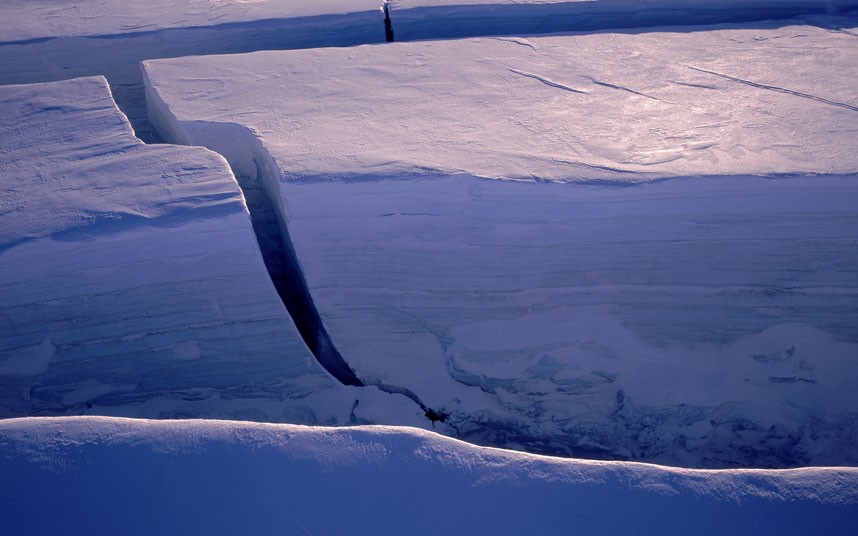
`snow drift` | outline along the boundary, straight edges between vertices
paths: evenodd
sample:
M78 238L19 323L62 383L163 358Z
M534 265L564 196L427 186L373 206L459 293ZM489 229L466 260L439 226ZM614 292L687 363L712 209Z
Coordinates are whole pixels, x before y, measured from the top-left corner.
M222 534L548 534L568 533L609 535L630 534L852 534L858 509L858 470L850 468L779 470L691 471L629 463L564 460L476 447L416 429L375 427L336 429L213 421L143 421L87 417L54 419L36 418L0 421L0 472L4 477L0 501L5 530L14 533L154 534L159 533Z
M364 382L407 389L447 418L448 431L479 442L557 453L649 460L695 466L831 464L856 463L858 352L858 248L858 148L854 134L858 103L852 60L856 52L853 17L828 17L825 25L845 29L835 32L802 23L713 27L702 33L679 28L637 33L448 41L153 61L143 63L152 120L171 141L207 146L223 154L236 169L260 176L280 211L317 310L340 352Z

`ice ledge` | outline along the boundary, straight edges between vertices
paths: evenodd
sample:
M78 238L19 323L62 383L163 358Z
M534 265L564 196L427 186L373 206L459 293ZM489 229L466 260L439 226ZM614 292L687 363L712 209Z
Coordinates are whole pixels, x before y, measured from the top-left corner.
M410 401L371 390L357 392L339 385L315 362L278 297L263 264L240 189L223 157L205 149L163 145L147 146L138 141L114 103L104 77L32 85L0 87L0 112L11 120L0 125L0 286L0 417L40 414L103 414L158 417L202 416L334 424L388 421L420 423Z

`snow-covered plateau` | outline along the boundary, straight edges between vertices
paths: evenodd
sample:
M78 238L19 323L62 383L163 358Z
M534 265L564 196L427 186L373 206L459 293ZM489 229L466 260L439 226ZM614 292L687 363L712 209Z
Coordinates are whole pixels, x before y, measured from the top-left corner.
M113 102L105 78L96 77L51 83L0 87L0 176L3 182L0 192L0 417L91 413L159 417L193 416L329 424L399 420L420 422L421 412L410 400L371 388L360 390L340 385L321 368L304 343L277 294L263 262L240 189L223 158L205 149L140 143Z
M856 73L858 22L854 16L827 16L801 21L520 38L490 38L158 60L143 63L150 118L169 142L207 146L225 156L239 177L262 183L296 256L315 308L339 352L365 383L410 393L446 421L439 429L481 443L554 453L643 460L690 466L781 466L858 463L858 139L858 87Z
M0 499L4 530L11 534L151 535L156 534L427 534L556 534L617 535L635 534L758 535L853 535L858 507L858 468L811 468L788 470L687 470L632 463L566 460L477 447L417 429L384 427L324 428L214 421L148 421L84 417L0 420Z
M230 54L263 50L347 46L385 41L385 23L381 11L383 0L149 0L143 3L118 0L4 0L0 20L0 85L32 83L98 75L107 77L119 107L127 114L138 136L145 141L159 141L146 120L138 64L141 60L213 54ZM802 14L832 13L858 8L857 0L592 0L397 0L387 3L396 40L523 34L613 28L638 28L667 24L695 24L783 19Z

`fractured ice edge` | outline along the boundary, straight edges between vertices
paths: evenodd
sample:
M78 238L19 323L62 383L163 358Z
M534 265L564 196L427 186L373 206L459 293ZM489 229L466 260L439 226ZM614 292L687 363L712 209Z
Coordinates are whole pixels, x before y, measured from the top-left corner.
M307 348L278 297L263 264L240 189L223 158L205 149L162 145L147 146L138 141L113 102L105 80L99 77L44 84L0 87L0 110L9 121L0 125L0 207L0 417L89 413L154 417L206 417L339 425L357 422L423 421L421 412L406 397L386 395L373 388L359 390L340 385L321 368Z
M364 383L402 387L445 416L447 432L485 444L592 457L620 457L694 466L778 466L856 463L858 351L858 227L858 153L854 131L858 98L850 65L856 51L855 38L798 22L712 27L705 32L653 31L642 33L466 40L144 61L144 78L152 121L169 141L210 147L224 155L237 173L263 184L291 240L314 303L337 348Z

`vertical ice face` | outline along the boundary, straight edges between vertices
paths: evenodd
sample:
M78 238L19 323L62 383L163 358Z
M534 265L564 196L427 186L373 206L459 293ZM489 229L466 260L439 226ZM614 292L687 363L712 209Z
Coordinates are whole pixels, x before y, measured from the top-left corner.
M0 87L0 109L4 118L0 134L0 415L105 413L141 416L205 416L315 423L345 424L354 419L378 420L371 408L382 395L345 389L324 372L307 349L266 273L241 192L223 158L202 148L142 145L115 106L104 78L87 78L55 83ZM397 401L389 401L382 414L396 413ZM354 406L362 395L365 403L356 412Z
M847 36L804 25L773 24L679 32L463 40L146 62L143 67L153 120L170 139L220 150L235 167L255 163L281 211L314 304L335 345L362 381L408 389L465 437L487 443L555 452L713 466L855 462L856 416L858 249L858 163L854 128L858 98L852 65L857 43ZM221 135L237 124L246 135L238 143ZM827 22L847 26L855 19L839 18Z

